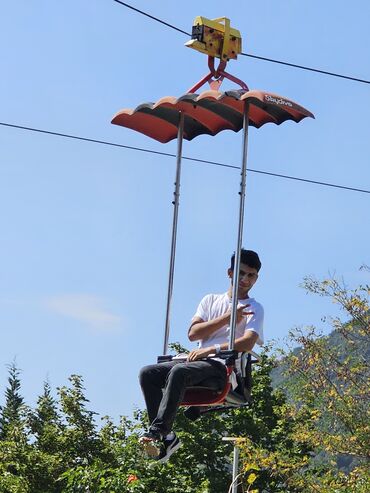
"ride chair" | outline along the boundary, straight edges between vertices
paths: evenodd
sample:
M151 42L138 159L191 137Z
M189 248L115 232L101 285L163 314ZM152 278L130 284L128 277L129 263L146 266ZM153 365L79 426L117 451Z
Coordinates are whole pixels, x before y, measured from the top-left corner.
M212 359L221 359L225 360L226 378L225 386L221 389L215 380L209 379L202 381L199 385L187 388L183 399L180 406L202 407L201 414L207 412L247 406L251 401L252 379L252 364L258 362L258 356L255 352L242 353L238 359L239 353L234 350L223 350L217 354L212 354L203 360ZM186 355L165 355L158 357L158 363L172 361L186 361ZM238 386L234 389L232 388L231 379L234 371Z

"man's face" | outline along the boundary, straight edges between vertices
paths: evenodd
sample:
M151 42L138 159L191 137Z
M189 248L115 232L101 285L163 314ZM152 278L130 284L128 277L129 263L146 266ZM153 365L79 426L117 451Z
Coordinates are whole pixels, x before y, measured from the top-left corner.
M257 269L250 267L246 264L240 263L239 273L238 294L238 298L242 299L247 296L249 291L254 285L258 278L258 273ZM231 279L233 279L233 270L229 269L228 274Z

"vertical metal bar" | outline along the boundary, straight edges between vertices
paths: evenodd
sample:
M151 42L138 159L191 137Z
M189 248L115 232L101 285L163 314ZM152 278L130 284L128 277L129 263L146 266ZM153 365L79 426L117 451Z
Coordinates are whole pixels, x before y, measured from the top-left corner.
M238 475L239 452L239 449L236 443L234 445L233 470L232 481L232 492L230 493L237 493L238 485L237 477Z
M167 355L170 326L170 317L173 286L175 261L176 247L177 229L179 202L180 191L181 169L182 147L183 142L184 120L184 114L180 111L179 118L179 122L177 140L177 152L176 173L173 205L174 205L173 217L172 234L171 249L169 273L167 297L165 331L163 349L163 355Z
M249 104L245 102L243 116L243 132L242 155L241 178L239 196L240 194L239 214L238 229L237 246L235 252L235 258L233 275L232 306L230 322L230 329L229 350L233 350L236 330L236 315L238 300L239 268L240 270L240 256L242 245L243 232L245 193L246 183L247 158L248 138L249 112Z

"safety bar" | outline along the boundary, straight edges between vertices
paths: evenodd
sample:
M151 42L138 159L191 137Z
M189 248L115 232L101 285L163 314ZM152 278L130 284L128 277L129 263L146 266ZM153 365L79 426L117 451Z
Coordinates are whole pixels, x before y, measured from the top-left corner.
M228 358L237 359L239 354L239 352L235 350L221 350L218 354L213 353L202 359L210 359L214 358L223 359L227 360ZM158 363L174 361L186 361L189 357L183 353L178 355L162 355L157 357L157 361ZM252 350L248 352L253 358L252 363L258 362L260 358L258 354Z
M223 359L234 358L235 360L238 356L238 352L234 350L223 350L218 353L217 354L213 353L202 359L216 358ZM187 355L183 353L182 354L176 355L168 355L158 356L157 361L158 363L172 361L185 361L188 359L188 355Z

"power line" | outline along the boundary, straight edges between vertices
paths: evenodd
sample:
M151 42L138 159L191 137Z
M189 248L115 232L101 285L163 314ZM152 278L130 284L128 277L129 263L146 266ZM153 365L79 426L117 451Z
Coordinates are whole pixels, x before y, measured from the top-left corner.
M278 64L309 71L331 76L367 84L370 84L369 80L362 79L350 76L345 75L305 66L282 61L260 56L245 53L241 53L241 55L252 58ZM120 0L112 0L115 2L136 12L141 14L166 26L181 33L191 37L191 34L179 28L156 17L132 6Z
M137 151L169 157L176 157L176 154L162 152L158 151L111 142L73 135L46 130L3 122L0 122L1 126L24 130L38 133L56 136L60 137L99 144L104 145L117 147ZM276 173L256 169L248 168L247 172L250 172L274 177L323 186L362 193L370 194L370 190L362 189L325 182ZM185 160L233 169L240 170L239 166L232 165L225 163L200 159L198 158L183 156L182 158Z

